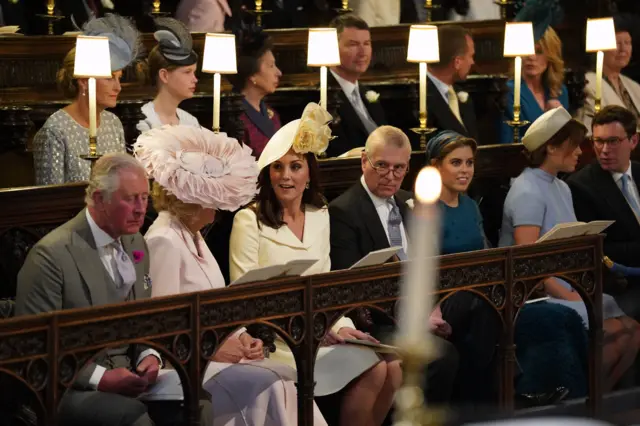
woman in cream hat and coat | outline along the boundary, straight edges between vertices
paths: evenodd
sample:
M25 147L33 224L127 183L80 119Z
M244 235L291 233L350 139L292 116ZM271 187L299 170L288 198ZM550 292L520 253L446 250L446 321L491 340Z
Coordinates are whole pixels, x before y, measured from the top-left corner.
M317 261L305 271L304 275L330 272L330 237L329 214L325 199L319 191L317 156L327 148L331 135L328 124L332 117L325 109L311 102L305 109L301 118L285 125L269 140L258 161L260 172L258 180L259 192L255 203L237 213L234 222L230 244L230 273L232 282L252 269L285 263L294 259L312 259ZM382 359L372 350L341 344L345 338L374 341L372 337L355 329L352 320L341 316L327 335L324 346L319 349L314 370L315 396L329 395L345 389L340 411L340 425L381 425L390 409L394 395L401 383L402 377L399 361ZM277 339L275 351L270 358L295 367L291 351L282 340Z

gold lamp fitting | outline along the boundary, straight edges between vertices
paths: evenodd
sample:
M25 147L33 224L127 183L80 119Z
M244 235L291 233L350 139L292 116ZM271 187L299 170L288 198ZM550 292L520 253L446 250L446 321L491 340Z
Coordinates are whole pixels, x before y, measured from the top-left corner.
M102 156L97 154L97 136L90 136L89 139L89 153L84 155L81 155L80 158L87 160L91 162L91 168L92 170L95 164L95 162Z
M47 24L48 30L48 35L54 35L54 23L64 18L65 16L55 15L55 0L47 0L46 6L46 10L47 10L46 14L37 14L38 17L46 20L48 25Z
M501 15L501 19L503 20L507 20L507 13L508 7L516 3L512 0L494 0L494 4L498 5L500 7Z
M432 11L435 9L439 9L441 5L437 4L434 5L432 0L425 0L425 4L424 7L427 11L426 22L431 22L432 20Z
M420 150L426 150L427 136L437 130L434 128L427 128L427 113L419 113L419 127L409 129L413 132L420 135Z
M247 12L251 14L256 16L256 25L261 26L262 24L262 16L268 14L272 12L271 10L264 10L262 9L262 5L263 1L261 0L255 0L254 6L256 7L252 10L247 10Z
M520 143L520 128L525 126L529 124L530 122L526 120L520 120L520 105L514 106L514 114L513 112L514 120L506 120L505 123L510 126L513 130L513 143Z

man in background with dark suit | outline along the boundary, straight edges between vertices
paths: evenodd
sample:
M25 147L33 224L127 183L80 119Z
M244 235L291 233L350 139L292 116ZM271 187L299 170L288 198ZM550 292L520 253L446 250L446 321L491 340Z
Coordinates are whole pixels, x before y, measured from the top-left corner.
M468 93L461 91L456 87L456 83L466 79L474 62L475 49L473 40L468 30L460 26L454 25L438 26L439 52L440 62L428 65L427 97L428 117L428 126L438 130L431 135L434 135L443 130L450 130L474 139L479 142L475 112L473 103Z
M346 14L337 17L331 22L330 26L337 29L341 64L336 67L331 68L328 78L328 86L340 89L338 115L334 118L333 135L337 137L330 142L326 153L328 157L336 157L353 149L363 147L370 133L381 125L386 124L385 114L376 93L360 85L358 80L368 69L372 55L371 38L368 24L356 15Z
M605 232L604 253L614 262L631 267L640 267L640 163L631 160L631 153L638 143L637 120L632 112L620 106L606 106L594 116L592 123L592 139L597 161L585 167L568 178L567 182L571 190L576 216L579 221L588 222L595 220L616 220ZM628 286L623 290L611 293L626 314L640 321L640 279L628 279Z

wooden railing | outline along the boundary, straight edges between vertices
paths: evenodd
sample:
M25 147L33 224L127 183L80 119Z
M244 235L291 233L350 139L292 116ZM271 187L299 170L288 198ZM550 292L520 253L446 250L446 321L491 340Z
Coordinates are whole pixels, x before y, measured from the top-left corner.
M55 425L58 403L66 388L70 386L81 367L103 349L124 344L139 343L154 347L173 365L181 378L185 400L184 413L191 426L196 426L204 370L219 344L238 327L258 323L271 328L292 348L298 368L299 425L311 425L313 420L313 369L315 354L324 335L337 318L362 305L395 316L403 264L394 263L374 267L228 287L223 289L79 310L62 311L0 321L0 372L19 380L33 393L40 425ZM446 256L440 257L438 297L444 298L457 291L471 291L489 303L501 318L502 334L499 346L500 394L501 406L508 411L513 411L513 386L515 357L514 326L518 312L541 279L550 276L564 277L584 299L589 315L589 411L595 414L599 413L602 396L600 389L602 354L602 236L590 236L531 245Z

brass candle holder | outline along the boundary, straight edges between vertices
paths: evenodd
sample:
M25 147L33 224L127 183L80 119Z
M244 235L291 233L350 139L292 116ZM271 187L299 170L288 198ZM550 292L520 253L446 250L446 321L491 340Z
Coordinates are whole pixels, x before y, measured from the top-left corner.
M255 9L251 10L247 10L247 12L253 15L255 15L256 19L256 25L261 26L262 26L262 16L268 14L272 12L271 10L264 10L262 9L262 5L263 1L261 0L255 0Z
M425 0L425 4L424 7L427 11L426 22L431 22L432 20L432 11L440 8L440 4L433 4L433 0Z
M420 135L420 150L426 150L427 140L427 136L437 130L436 128L431 128L427 127L427 113L419 113L419 127L409 129L413 132Z
M398 343L398 346L402 360L403 370L403 384L397 393L395 401L396 407L394 418L394 426L437 426L445 423L446 415L444 411L430 408L425 404L424 395L422 388L427 364L435 358L436 353L434 348L425 343L419 345Z
M530 122L526 120L520 120L520 105L514 105L514 120L506 120L505 123L510 126L513 130L513 143L520 143L520 128L525 126L529 124Z
M354 9L349 8L349 1L347 0L342 0L342 4L341 8L333 9L340 14L346 14L354 11L352 10Z
M501 13L501 19L503 20L507 20L507 15L508 7L516 3L512 0L494 0L494 4L498 5L500 7Z
M47 21L48 25L48 35L54 35L54 23L64 18L64 16L58 15L55 14L55 0L47 0L47 4L46 6L47 10L47 14L37 14L38 17L43 19Z
M87 160L91 162L91 168L92 170L95 164L95 162L102 156L97 154L97 136L90 136L89 139L89 152L88 154L80 155L80 158Z
M170 13L161 11L161 1L159 0L154 0L152 4L152 10L150 14L155 17L162 17L170 15Z

